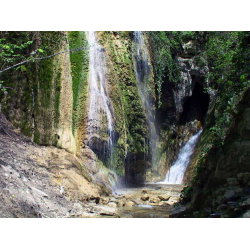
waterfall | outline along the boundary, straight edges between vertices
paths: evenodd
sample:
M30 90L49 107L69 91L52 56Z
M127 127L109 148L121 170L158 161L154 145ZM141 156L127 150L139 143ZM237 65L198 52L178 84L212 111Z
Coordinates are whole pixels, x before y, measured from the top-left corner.
M89 146L92 150L97 149L105 152L99 152L99 156L101 153L104 157L110 156L112 144L113 144L112 139L113 126L112 121L111 104L107 94L108 90L108 86L106 65L104 53L103 54L104 50L97 42L96 36L94 31L87 31L86 34L89 46L89 75L88 82L89 86L88 97L88 127L87 125L88 143ZM95 140L100 141L104 138L102 137L106 137L107 144L104 148L103 145L95 145L99 143Z
M158 183L171 184L181 184L187 167L195 147L198 141L198 139L202 131L203 130L199 130L196 134L190 137L189 139L185 144L179 151L177 159L173 165L171 166L166 175L166 177L163 181Z
M134 61L136 77L137 82L137 86L140 98L146 115L147 123L149 127L149 144L152 157L151 161L152 165L152 168L156 167L156 147L157 135L155 125L155 117L154 106L152 98L150 94L150 88L148 84L150 75L149 60L144 40L143 36L141 31L134 31Z

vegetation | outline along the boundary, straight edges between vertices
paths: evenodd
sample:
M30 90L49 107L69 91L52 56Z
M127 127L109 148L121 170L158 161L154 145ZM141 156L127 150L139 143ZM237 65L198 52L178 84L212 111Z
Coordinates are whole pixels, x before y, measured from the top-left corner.
M202 182L201 178L201 174L204 170L205 162L213 155L212 151L222 146L228 134L233 126L238 113L238 105L247 89L250 88L250 42L250 32L206 32L205 48L202 54L202 56L206 58L210 70L207 76L210 87L206 91L215 91L216 95L216 99L208 121L205 127L207 136L206 135L206 140L195 167L193 177L189 185L185 187L182 193L182 202L184 203L190 201L193 187L198 185Z

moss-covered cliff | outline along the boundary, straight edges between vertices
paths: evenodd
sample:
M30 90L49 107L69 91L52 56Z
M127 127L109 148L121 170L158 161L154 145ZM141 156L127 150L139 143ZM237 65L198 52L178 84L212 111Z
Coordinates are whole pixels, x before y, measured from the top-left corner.
M30 45L24 47L21 52L23 58L48 56L61 51L68 51L43 60L35 60L21 67L9 70L1 74L1 79L8 88L8 95L1 94L1 110L14 125L35 142L42 145L51 145L65 149L85 159L85 166L95 175L105 176L112 181L115 173L128 183L138 184L147 181L161 181L177 156L179 149L194 133L203 128L202 136L184 178L184 182L190 181L203 157L218 141L209 142L212 135L221 134L221 138L226 138L226 134L220 127L232 126L230 108L234 107L243 88L248 82L245 64L249 54L245 52L249 38L248 33L234 32L221 33L205 32L142 32L148 59L144 62L147 69L147 95L150 99L151 107L146 110L138 88L136 70L141 69L136 64L134 32L110 32L96 32L97 42L100 46L105 63L106 93L111 112L113 125L111 153L104 155L98 153L105 148L108 142L107 119L103 118L100 125L97 146L91 147L88 143L89 85L89 45L84 32L18 32L0 33L6 42L17 43L32 41ZM152 143L151 132L148 113L154 122L156 142ZM153 149L155 150L155 161L152 165ZM225 94L225 89L231 89L230 94Z

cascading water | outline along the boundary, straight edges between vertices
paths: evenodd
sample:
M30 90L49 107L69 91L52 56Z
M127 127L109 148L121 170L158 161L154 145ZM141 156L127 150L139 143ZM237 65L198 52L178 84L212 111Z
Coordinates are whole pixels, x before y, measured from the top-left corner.
M104 49L97 43L96 36L94 31L87 31L86 34L89 46L89 77L88 81L89 87L88 97L89 101L88 114L88 127L87 125L88 143L89 147L95 151L99 151L96 154L102 154L104 159L108 157L106 156L110 156L113 142L112 137L113 128L112 119L111 104L107 94L108 90L107 88L108 84L106 74L106 66L104 55ZM107 142L105 146L101 145L97 145L104 137ZM99 148L98 150L95 148Z
M196 134L190 137L190 138L182 148L181 148L179 152L178 157L174 164L171 166L166 175L166 178L161 182L157 182L163 184L181 184L187 167L189 163L191 156L198 141L199 137L203 130L199 130Z
M149 143L151 154L152 159L151 160L152 168L156 167L156 163L157 159L156 154L156 149L157 135L155 125L155 116L154 107L152 99L150 95L150 88L147 83L150 74L149 67L149 60L144 40L143 36L141 31L134 31L134 51L135 55L134 57L134 61L136 76L138 92L144 108L149 129ZM146 152L143 153L146 154Z

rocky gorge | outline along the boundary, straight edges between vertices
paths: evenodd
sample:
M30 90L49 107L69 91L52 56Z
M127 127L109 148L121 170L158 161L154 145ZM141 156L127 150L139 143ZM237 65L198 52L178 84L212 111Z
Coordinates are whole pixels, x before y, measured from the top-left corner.
M249 123L249 32L124 32L77 32L1 32L2 64L7 63L12 54L6 46L12 49L14 54L18 54L20 59L29 58L30 62L1 72L1 86L6 86L7 94L0 90L1 109L0 132L0 201L0 217L161 217L249 217L249 170ZM167 173L171 175L171 167L178 161L178 157L191 138L198 133L198 137L184 160L185 166L181 183L162 183Z

